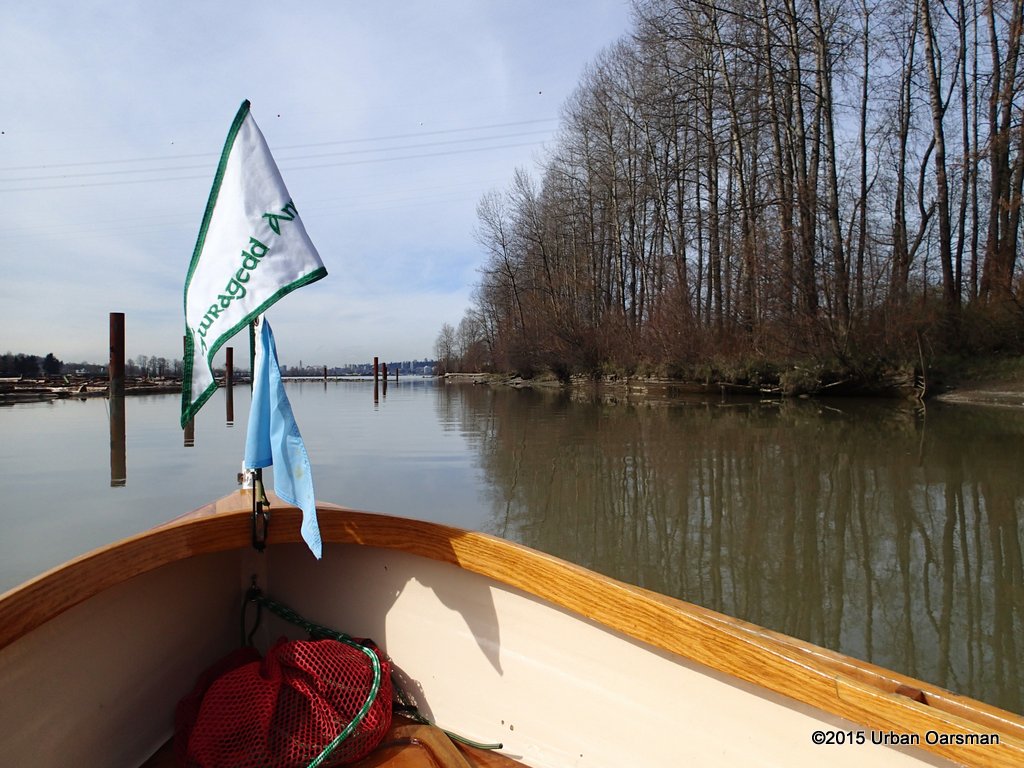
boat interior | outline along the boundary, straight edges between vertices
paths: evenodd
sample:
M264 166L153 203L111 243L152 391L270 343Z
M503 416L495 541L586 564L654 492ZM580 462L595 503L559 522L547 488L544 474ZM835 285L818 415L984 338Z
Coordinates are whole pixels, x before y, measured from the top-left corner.
M439 730L397 717L379 748L359 766L605 767L636 764L640 744L645 765L677 765L683 746L693 764L844 766L1024 765L1024 718L1002 710L719 614L593 574L567 562L484 535L421 522L318 505L325 556L317 562L300 540L300 510L275 504L265 552L251 547L251 519L244 494L235 494L144 534L90 553L0 597L0 722L5 723L4 758L13 765L64 766L72 756L78 768L162 768L173 765L174 708L205 669L240 645L240 609L254 577L263 591L310 620L357 638L372 638L391 659L397 685L427 720L473 741L503 743L500 753L453 743ZM999 733L998 747L940 745L935 749L865 745L863 749L825 749L812 743L811 732L859 729L948 733ZM280 636L304 636L274 615L261 624L254 643L265 650Z

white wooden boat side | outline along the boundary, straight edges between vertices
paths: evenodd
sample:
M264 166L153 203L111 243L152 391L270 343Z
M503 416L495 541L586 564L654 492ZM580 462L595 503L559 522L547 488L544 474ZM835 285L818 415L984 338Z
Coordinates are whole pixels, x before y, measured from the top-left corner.
M241 586L253 571L270 592L319 621L381 641L443 724L487 739L495 725L508 730L497 735L532 765L620 765L632 762L610 753L616 742L637 749L626 733L653 735L655 729L621 730L647 717L667 730L669 749L697 752L710 761L741 748L775 765L769 741L789 747L782 764L864 763L864 754L849 747L812 745L813 730L918 734L931 754L970 766L1024 765L1024 720L1018 716L730 618L594 574L564 561L479 533L320 505L321 535L331 546L323 562L317 564L297 545L299 511L275 503L267 557L256 556L249 548L248 496L235 494L144 534L89 554L0 597L0 723L25 722L20 734L42 738L32 707L50 706L44 688L76 690L90 684L131 687L132 675L152 676L145 659L118 678L107 659L104 675L76 671L89 651L68 662L69 649L91 649L98 658L118 636L134 635L120 657L167 658L167 677L122 706L164 712L190 686L197 669L237 643L236 612ZM81 743L81 729L62 725L54 746L87 743L100 750L103 722L124 723L106 700L81 727L96 730L95 738ZM134 765L166 735L166 722L124 750L93 765ZM999 734L999 745L925 744L927 734ZM82 719L82 708L71 702L51 715L50 724ZM466 673L487 701L466 706ZM888 747L872 752L872 764L884 756L898 764L906 755ZM167 625L158 615L174 618L175 631L143 631ZM457 574L464 570L479 575L471 589ZM46 673L46 659L65 659ZM914 691L926 704L894 691ZM643 707L644 699L658 699L656 708ZM573 708L569 721L559 709Z
M225 552L172 563L103 590L0 649L0 765L53 767L71 765L86 768L136 768L170 738L174 705L190 688L203 668L238 643L239 552Z
M382 645L399 667L404 687L415 695L435 722L476 739L503 741L506 753L534 768L698 765L819 766L824 752L810 740L815 729L852 730L851 723L642 643L518 589L445 563L391 550L332 546L321 564L313 561L300 545L286 545L269 552L270 589L305 615L343 625L353 633L384 639ZM921 758L871 744L828 756L834 766L921 766ZM310 582L341 585L336 592L307 590ZM926 765L948 765L937 756Z

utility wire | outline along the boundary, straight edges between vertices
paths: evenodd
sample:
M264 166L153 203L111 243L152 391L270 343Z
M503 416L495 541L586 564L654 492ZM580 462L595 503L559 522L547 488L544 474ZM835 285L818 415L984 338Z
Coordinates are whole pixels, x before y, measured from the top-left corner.
M380 141L384 141L459 133L480 130L517 127L536 124L557 122L557 118L541 119L489 124L450 129L382 136L356 138L324 142L277 146L273 150L289 150ZM132 163L137 162L153 162L169 160L187 160L220 156L218 151L202 153L100 160L55 164L44 164L0 167L0 172L25 171Z
M283 157L278 153L276 160L282 164L292 161L368 154L462 144L510 138L518 138L540 134L550 135L550 130L536 131L530 131L473 138L455 139L444 141L404 145L393 147L360 149L337 152ZM43 176L28 176L0 179L0 183L11 182L28 182L78 178L98 177L170 171L187 171L208 169L209 164L185 166L168 166L153 168L131 169L74 173L65 173Z
M448 156L541 145L543 141L507 144L448 151L346 161L333 163L318 163L314 165L297 166L289 165L285 162L280 162L279 166L284 170L294 171L311 170L333 167L351 166ZM122 185L210 179L209 173L201 175L173 176L100 182L94 182L6 188L0 189L0 194L7 192L27 192L65 189L106 187ZM173 168L169 167L165 169L153 169L138 172L168 171L175 170L182 171L195 170L199 167L187 167ZM97 174L85 174L85 176L93 176Z

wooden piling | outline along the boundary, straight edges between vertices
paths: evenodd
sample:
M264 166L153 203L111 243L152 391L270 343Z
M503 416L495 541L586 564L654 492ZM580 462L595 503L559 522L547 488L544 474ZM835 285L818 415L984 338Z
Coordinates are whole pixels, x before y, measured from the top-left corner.
M119 487L125 484L128 474L125 456L125 312L110 312L110 330L111 352L108 368L110 383L106 389L106 396L110 397L111 437L111 487Z
M379 365L377 355L373 359L373 377L375 388L378 384L379 378Z
M194 447L194 418L189 420L183 429L183 447ZM183 349L187 349L187 336L183 336Z
M233 388L234 384L233 367L233 347L226 347L225 377L226 407L226 422L228 427L233 426L234 422Z
M109 317L109 356L108 373L109 377L108 398L124 397L125 389L125 314L118 312L110 312Z
M123 487L126 483L125 391L125 314L112 311L109 315L109 352L108 371L109 381L108 388L110 431L110 487Z
M109 406L110 436L110 487L124 487L126 483L126 437L125 414L125 399L123 395L110 397Z

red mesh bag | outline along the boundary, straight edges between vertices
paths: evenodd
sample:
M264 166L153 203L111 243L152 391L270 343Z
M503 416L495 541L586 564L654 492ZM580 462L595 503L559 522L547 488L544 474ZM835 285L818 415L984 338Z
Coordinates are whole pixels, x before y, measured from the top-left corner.
M193 768L296 768L300 766L333 766L361 759L378 745L391 724L392 692L389 661L370 643L324 639L303 641L280 640L262 660L253 648L241 648L201 674L193 691L178 704L175 721L175 746L179 764ZM376 676L380 686L374 697L372 689ZM379 675L375 675L372 655L376 657Z

